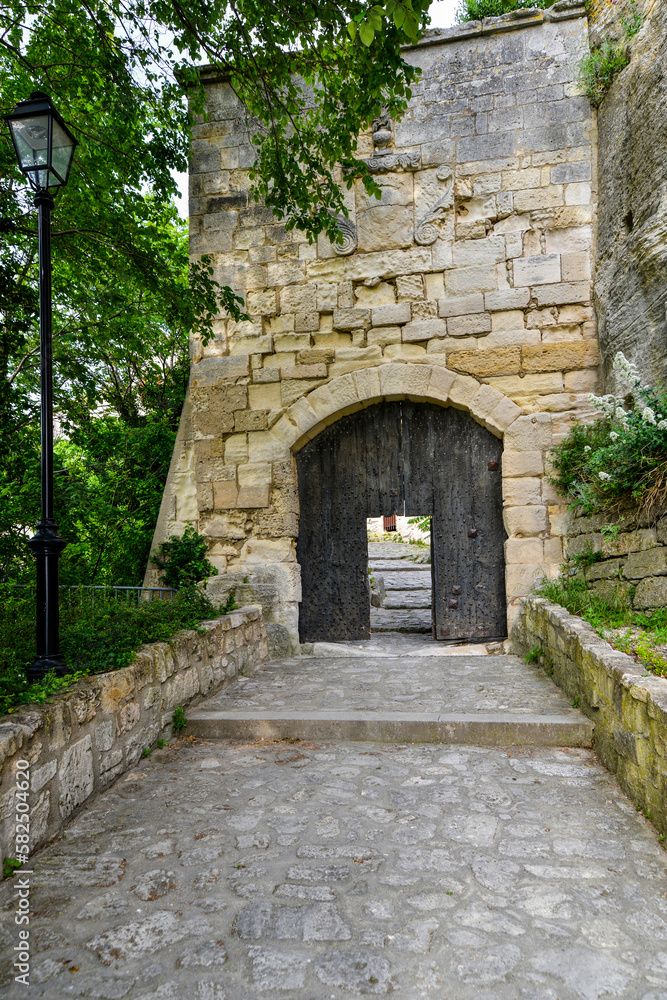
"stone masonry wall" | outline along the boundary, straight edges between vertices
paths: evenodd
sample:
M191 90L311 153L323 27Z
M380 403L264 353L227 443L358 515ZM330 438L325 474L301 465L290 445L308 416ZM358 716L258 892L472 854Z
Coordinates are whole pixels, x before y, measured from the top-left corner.
M665 4L659 0L640 0L638 6L646 18L642 29L630 42L631 62L616 78L599 109L599 237L595 289L606 391L623 391L611 370L614 357L619 350L636 363L645 380L654 385L667 383L667 22ZM621 34L620 15L628 13L628 3L615 5L615 18L604 22L604 33L617 39ZM595 35L601 36L596 23Z
M595 722L594 744L597 755L605 766L615 774L621 787L639 809L643 809L661 833L667 834L667 679L650 675L629 656L614 649L597 635L588 623L542 598L531 597L524 600L512 631L512 650L520 656L539 650L539 661L570 698L577 699L580 710Z
M91 676L42 706L28 706L0 720L0 849L3 857L15 858L15 789L18 760L29 760L31 776L31 820L30 847L31 853L55 836L78 808L138 761L144 748L152 746L160 735L171 734L171 715L177 704L185 707L218 690L228 680L268 659L267 641L259 607L248 606L222 618L200 623L201 632L190 630L180 632L169 641L142 646L131 665L117 671Z
M591 45L595 46L601 44L606 38L615 41L620 40L623 34L623 19L631 15L634 6L642 15L647 20L653 17L660 5L661 0L634 0L634 5L632 0L588 0L587 8L589 13Z
M635 511L620 514L573 518L569 526L564 548L566 559L589 552L597 554L600 560L585 568L585 577L595 591L610 600L617 596L627 600L632 593L632 605L639 610L667 606L667 514L657 518L639 517Z
M251 322L239 323L220 317L212 343L193 342L191 381L154 543L192 523L209 539L209 558L219 570L216 587L244 585L263 605L265 620L285 625L296 644L300 577L295 551L299 515L294 453L310 438L343 415L383 399L408 398L461 407L505 441L503 463L508 607L511 618L536 577L559 571L564 516L560 501L544 478L546 453L578 417L588 413L587 394L597 387L597 333L592 301L592 266L595 248L596 138L594 115L576 85L578 60L588 43L585 10L571 0L563 0L547 11L525 11L427 34L405 57L423 69L407 114L400 123L379 119L357 147L383 190L380 202L368 197L360 183L346 193L345 243L339 247L322 238L312 246L299 231L288 231L263 205L250 203L248 172L254 154L244 110L225 80L204 70L209 118L195 127L190 174L191 253L213 255L217 280L243 293Z

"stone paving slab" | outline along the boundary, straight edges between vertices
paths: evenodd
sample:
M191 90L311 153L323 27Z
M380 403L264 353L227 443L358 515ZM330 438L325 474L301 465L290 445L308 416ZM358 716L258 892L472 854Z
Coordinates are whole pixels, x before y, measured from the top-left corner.
M185 1000L343 1000L392 994L403 1000L667 1000L667 865L652 826L639 815L589 750L535 750L307 744L183 744L153 753L78 816L62 839L33 858L32 981L29 989L10 982L16 931L12 882L0 887L1 990L8 999Z
M281 712L215 711L196 709L188 715L187 733L206 739L320 740L423 743L435 743L500 747L515 746L572 746L591 747L595 725L579 713L555 716L502 713L478 713L467 715L450 713L380 712Z
M371 607L371 632L398 632L430 635L432 631L431 617L431 609L388 609Z
M460 714L500 712L518 715L556 715L581 718L580 713L572 709L561 690L539 668L511 655L487 656L452 655L439 657L408 655L353 658L344 653L337 657L300 657L266 664L250 676L238 678L199 706L200 711L237 711L344 712L348 711L383 712L456 713Z

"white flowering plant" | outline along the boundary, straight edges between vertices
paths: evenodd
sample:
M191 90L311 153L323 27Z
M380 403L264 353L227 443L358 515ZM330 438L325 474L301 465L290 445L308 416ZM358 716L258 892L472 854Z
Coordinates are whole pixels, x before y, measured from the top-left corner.
M655 508L662 509L667 503L667 392L662 388L653 388L643 382L636 366L619 351L614 360L614 370L627 385L628 391L622 398L609 393L603 396L589 395L589 401L600 417L592 423L575 425L562 443L553 449L550 456L554 471L551 481L568 497L571 507L581 509L586 513L614 511L633 504L645 513Z

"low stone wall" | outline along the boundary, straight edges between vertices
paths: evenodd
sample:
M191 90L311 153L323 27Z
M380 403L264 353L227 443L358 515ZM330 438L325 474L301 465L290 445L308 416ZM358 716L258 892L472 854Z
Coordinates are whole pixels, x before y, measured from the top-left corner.
M178 705L186 707L217 691L227 680L269 659L266 634L259 607L249 606L217 619L200 623L200 631L183 630L170 640L142 646L132 663L123 669L86 678L44 706L30 706L0 720L0 846L3 857L15 857L17 762L23 760L30 762L31 853L54 837L73 814L87 800L136 763L145 747L151 747L160 735L170 736L173 709Z
M657 518L643 518L633 511L614 515L604 514L587 517L574 518L570 524L564 546L565 557L569 559L590 552L597 554L599 560L585 569L586 579L595 591L608 599L618 596L628 600L631 596L633 606L639 610L667 606L667 514Z
M539 661L568 696L575 700L583 713L595 722L595 749L602 763L615 774L621 787L663 834L667 834L667 679L650 675L629 656L614 649L596 634L588 623L542 598L528 597L522 603L512 633L512 650L521 656L540 649Z

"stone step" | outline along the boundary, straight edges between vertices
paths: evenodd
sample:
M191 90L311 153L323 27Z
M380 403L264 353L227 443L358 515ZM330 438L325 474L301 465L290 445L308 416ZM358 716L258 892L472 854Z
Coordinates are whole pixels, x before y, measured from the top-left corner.
M392 609L371 607L371 632L394 632L426 634L430 635L432 631L432 617L429 603L428 609L415 608L409 609Z
M430 568L423 570L406 570L398 572L390 572L379 574L383 576L386 590L423 590L427 589L430 592L432 585Z
M431 591L421 590L399 591L394 590L388 591L382 606L385 609L431 609Z
M374 712L216 711L198 710L188 714L187 727L182 734L209 740L215 739L270 740L295 739L306 741L359 741L413 743L435 743L493 747L522 746L588 747L592 745L594 725L583 716L578 717L492 713L449 714L445 713Z
M406 543L384 542L368 542L368 551L369 561L376 559L412 559L418 551L422 551L421 547L413 546ZM428 551L427 546L423 549Z
M430 573L430 563L418 562L412 559L383 559L369 560L369 569L375 573L383 573L389 571L401 571L428 568Z

